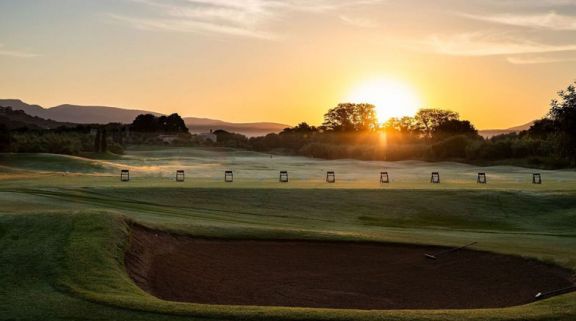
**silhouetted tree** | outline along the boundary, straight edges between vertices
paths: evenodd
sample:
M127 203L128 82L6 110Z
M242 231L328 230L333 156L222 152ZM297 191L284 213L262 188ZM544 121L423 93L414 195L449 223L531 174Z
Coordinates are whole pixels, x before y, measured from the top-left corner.
M415 124L426 137L431 137L436 128L442 124L448 121L455 120L459 120L459 114L455 112L447 110L435 109L422 109L414 116Z
M10 132L8 128L5 124L0 124L0 152L6 152L10 150L10 142L11 144L10 136Z
M159 130L158 118L151 114L141 114L143 115L138 115L131 125L131 130L135 132L158 132Z
M166 117L162 116L161 118L160 116L160 127L162 131L169 133L173 133L188 132L188 129L184 121L178 114L174 113Z
M101 131L101 137L100 150L97 152L104 153L108 151L107 134L106 128L102 128Z
M455 136L462 135L472 137L478 137L478 132L474 126L468 121L464 121L455 119L451 119L442 122L436 126L433 130L432 134L434 138L439 139Z
M94 142L94 152L99 153L101 149L101 129L99 128L96 129L96 134Z
M289 128L285 128L281 133L282 134L296 133L307 134L311 133L318 132L318 128L311 126L305 122L303 122L294 127Z
M338 132L348 132L373 131L378 129L378 122L377 120L374 106L369 104L361 104L343 103L334 108L330 109L324 116L324 121L323 126L326 130Z
M550 119L554 121L554 124L559 137L561 153L573 163L576 159L576 81L565 89L558 93L560 99L556 99L551 102L551 109L549 113Z
M144 114L136 117L131 126L131 130L135 132L154 133L183 133L188 132L188 128L187 128L183 119L177 114L172 114L168 116L164 116L156 117L151 114Z
M533 125L529 128L528 133L529 136L535 138L546 138L550 135L555 133L556 129L554 121L548 118L546 118L539 120L535 121Z
M224 130L216 130L213 132L217 137L217 145L220 146L231 147L238 148L247 147L248 142L248 138L242 134L234 133L229 132Z

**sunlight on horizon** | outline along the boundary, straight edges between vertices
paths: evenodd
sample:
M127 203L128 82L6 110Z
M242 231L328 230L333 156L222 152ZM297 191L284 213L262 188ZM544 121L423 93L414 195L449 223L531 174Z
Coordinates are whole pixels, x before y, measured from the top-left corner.
M367 103L375 106L378 120L381 124L393 117L413 116L418 111L421 106L421 101L417 93L408 85L400 81L389 79L378 79L363 83L353 89L347 99L348 102L355 103Z

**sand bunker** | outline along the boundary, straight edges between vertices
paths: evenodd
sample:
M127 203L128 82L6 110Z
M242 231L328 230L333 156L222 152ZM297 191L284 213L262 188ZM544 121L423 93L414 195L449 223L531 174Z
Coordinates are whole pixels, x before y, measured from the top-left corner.
M516 257L469 250L462 250L433 261L425 258L424 253L440 251L440 247L391 244L295 241L244 241L208 240L172 235L135 226L132 231L131 244L126 256L126 267L129 274L140 287L155 296L164 300L209 304L361 309L421 309L494 308L532 303L537 292L572 286L572 272L562 268Z

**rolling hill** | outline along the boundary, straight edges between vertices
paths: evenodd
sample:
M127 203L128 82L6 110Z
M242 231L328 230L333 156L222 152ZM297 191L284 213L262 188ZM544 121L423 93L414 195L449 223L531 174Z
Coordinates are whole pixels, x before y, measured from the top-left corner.
M6 125L8 129L18 129L22 128L35 129L52 129L64 126L72 126L75 124L54 121L45 119L35 116L31 116L21 110L14 110L9 107L0 107L0 124Z
M526 124L506 129L498 129L480 130L479 133L482 137L486 138L490 138L499 135L506 134L528 130L534 123L534 121L533 121Z
M203 133L212 130L222 129L231 132L240 133L250 137L261 136L271 133L277 133L288 127L292 127L290 125L267 122L243 123L232 123L223 121L204 118L186 117L184 120L191 133Z
M113 122L130 123L140 114L146 113L153 114L157 116L161 114L142 110L134 110L114 107L98 106L82 106L65 104L54 107L47 108L37 105L31 105L16 99L0 99L0 107L11 107L15 110L22 110L31 116L35 116L60 122L65 122L82 124L97 123L105 124Z
M29 115L59 122L83 124L95 123L98 124L105 124L113 122L126 123L131 123L139 114L151 114L158 116L162 114L149 111L114 107L100 106L83 106L66 104L49 108L45 108L41 106L29 104L17 99L0 99L0 107L10 107L14 110L21 110ZM236 132L249 136L258 136L270 133L278 132L291 126L284 124L265 122L243 123L234 123L211 119L191 117L185 117L184 120L192 133L200 133L220 129L232 132Z

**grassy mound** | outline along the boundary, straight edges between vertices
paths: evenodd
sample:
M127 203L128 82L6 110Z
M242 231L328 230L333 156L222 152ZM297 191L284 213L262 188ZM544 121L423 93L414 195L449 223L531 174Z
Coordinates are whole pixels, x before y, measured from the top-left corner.
M122 223L116 218L108 215L92 214L62 213L63 214L0 215L0 247L2 254L0 269L0 319L7 320L179 320L174 316L165 316L116 308L106 304L92 302L82 295L81 285L90 285L92 290L97 291L103 284L123 278L122 266L118 260L121 256L121 250L116 247L117 253L112 250L122 242ZM131 295L137 297L135 290ZM107 268L114 266L113 271ZM78 293L71 293L77 289Z
M575 294L569 294L526 306L504 309L459 311L363 311L330 310L289 308L223 307L167 302L152 297L135 286L124 270L123 257L129 230L124 217L100 212L85 213L66 212L55 214L0 215L0 245L3 255L0 267L1 307L4 319L79 320L179 320L182 316L223 320L268 320L272 319L295 320L446 320L446 318L462 320L572 320L576 313ZM280 237L287 238L339 239L357 240L366 239L369 235L346 235L291 231L285 231ZM221 229L196 230L199 235L225 237L228 233ZM262 229L258 232L250 231L251 236L267 238L274 234L274 230ZM568 247L560 246L548 253L558 257L566 253ZM538 244L544 247L540 251L548 251L546 243L532 238L533 245ZM247 235L237 234L236 238L243 238ZM576 257L572 252L571 261Z
M118 159L105 161L54 155L1 155L0 164L0 320L272 320L572 320L576 319L576 294L564 295L525 306L503 309L459 311L357 311L243 307L219 307L161 301L140 290L129 278L123 265L130 221L174 233L233 239L292 239L385 241L453 246L478 241L478 249L534 258L576 270L576 171L544 172L544 185L531 185L531 170L503 166L481 170L489 173L489 184L480 187L475 183L476 167L461 164L409 162L394 163L341 160L332 162L223 150L158 149L133 151ZM379 170L385 167L392 173L392 184L384 187L377 183ZM119 182L117 169L129 166L135 178L127 184ZM440 170L444 179L439 187L428 183L431 170ZM187 182L177 184L172 180L175 169L187 169ZM238 182L223 184L223 170L233 168ZM336 185L323 182L326 169L336 170L338 179ZM281 185L277 180L278 170L289 170L291 182ZM163 176L144 176L160 171ZM77 175L61 175L68 171Z
M46 154L0 154L0 163L4 166L11 168L22 170L43 172L76 173L104 173L109 172L116 167L111 164L98 160L66 155Z

